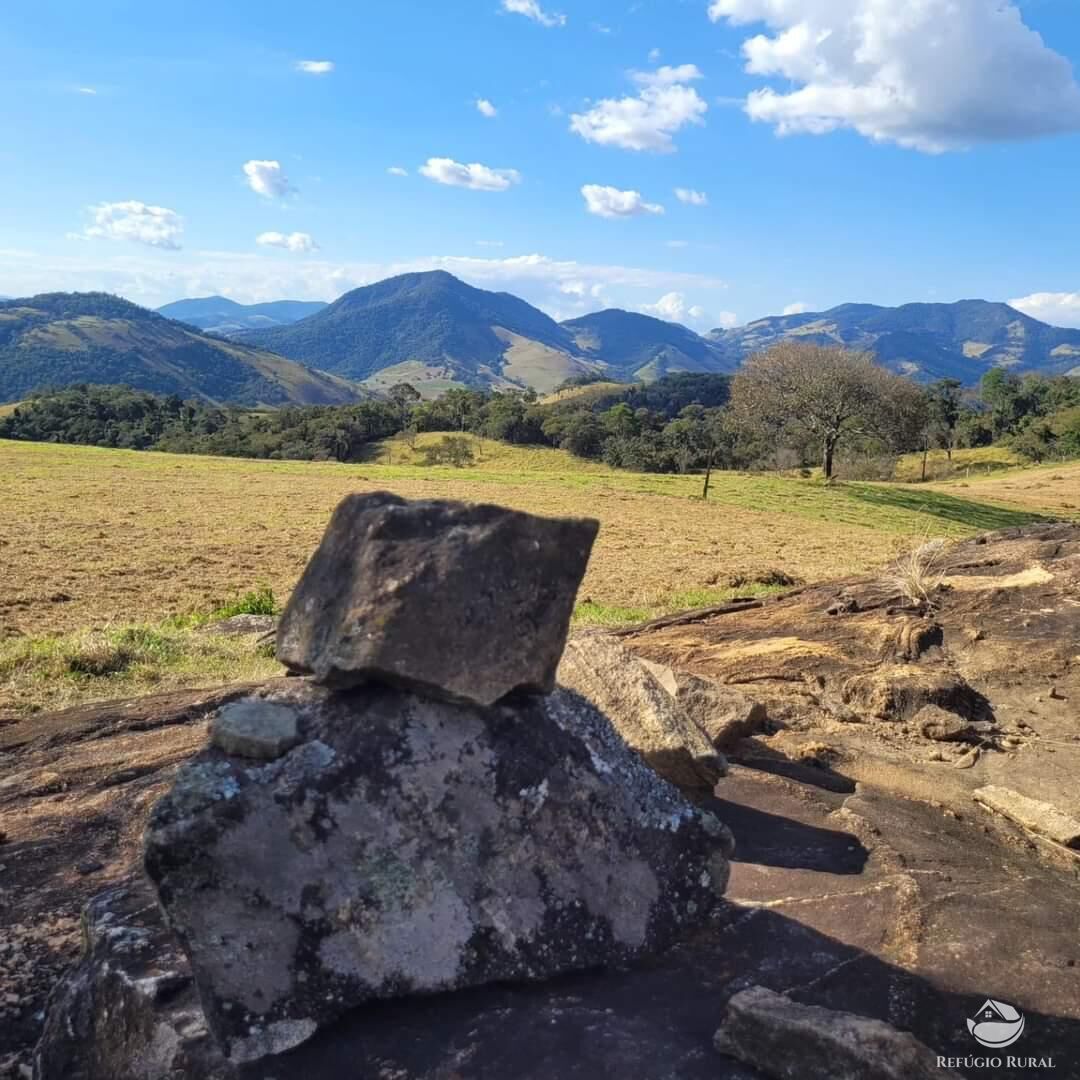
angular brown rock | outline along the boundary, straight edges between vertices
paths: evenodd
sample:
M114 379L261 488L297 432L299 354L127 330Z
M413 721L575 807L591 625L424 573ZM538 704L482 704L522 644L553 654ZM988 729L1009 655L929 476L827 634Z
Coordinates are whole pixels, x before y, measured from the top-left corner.
M278 630L277 655L284 665L334 687L347 688L372 679L451 699L489 705L515 690L551 692L578 588L599 526L589 519L547 519L498 507L445 501L409 502L386 492L349 496L337 507L324 536L289 601Z

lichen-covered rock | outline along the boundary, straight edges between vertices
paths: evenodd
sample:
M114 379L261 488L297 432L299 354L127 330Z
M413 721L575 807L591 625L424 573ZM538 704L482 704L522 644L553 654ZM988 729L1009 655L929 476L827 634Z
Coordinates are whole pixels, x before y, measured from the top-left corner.
M558 682L586 698L610 719L626 742L661 776L682 789L711 790L726 771L726 763L705 734L681 709L672 695L646 666L615 638L606 635L586 634L572 639L568 642L558 670Z
M209 749L182 769L172 791L156 806L146 833L145 863L167 917L190 959L208 1021L234 1063L292 1048L346 1010L371 999L455 989L495 981L540 979L564 972L621 963L669 945L686 929L709 920L726 883L732 838L720 821L691 806L626 747L608 721L580 697L565 690L483 708L436 701L378 684L338 693L301 679L255 696L295 710L303 742L274 762L259 765Z
M744 1062L777 1080L963 1080L955 1071L939 1067L935 1053L908 1032L902 1032L880 1020L799 1003L763 987L753 986L734 995L728 1002L726 1019L713 1041L720 1052Z
M49 1002L45 1027L35 1055L36 1080L163 1080L168 1077L223 1080L234 1075L207 1028L185 956L160 923L151 891L144 882L132 880L104 891L89 902L83 914L84 955L57 986Z
M594 520L543 518L499 507L444 501L409 502L386 492L349 496L338 506L283 615L277 636L277 656L285 666L342 689L373 679L443 697L489 705L515 690L551 692L575 599L599 525Z

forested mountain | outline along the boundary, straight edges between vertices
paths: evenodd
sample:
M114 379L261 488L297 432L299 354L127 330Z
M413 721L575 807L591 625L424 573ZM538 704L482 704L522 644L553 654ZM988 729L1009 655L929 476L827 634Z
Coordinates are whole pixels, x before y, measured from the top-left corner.
M245 333L238 340L276 351L292 359L357 380L374 379L385 386L403 378L418 385L529 386L546 391L569 377L594 371L598 367L578 350L570 333L549 317L516 296L473 288L444 271L403 275L351 291L320 312L291 326Z
M168 318L184 322L203 330L227 336L246 330L270 328L294 323L325 308L327 303L320 301L301 301L285 300L245 305L221 296L179 300L158 308L156 312Z
M729 363L737 365L747 357L784 338L823 344L837 344L875 352L879 361L895 371L926 381L950 376L972 386L989 370L997 365L1019 373L1034 371L1049 375L1080 373L1080 331L1054 327L1032 318L1006 304L967 299L953 304L915 303L893 308L864 304L845 304L825 312L766 318L732 330L715 330L708 336Z
M336 404L360 400L364 391L345 380L313 370L268 352L206 335L115 296L103 293L52 293L0 303L0 402L23 400L33 389L81 384L123 384L149 391L245 405Z
M570 331L578 348L586 355L606 364L622 379L652 380L674 372L718 373L732 371L736 365L713 343L684 326L641 314L617 309L609 309L564 322L562 326Z

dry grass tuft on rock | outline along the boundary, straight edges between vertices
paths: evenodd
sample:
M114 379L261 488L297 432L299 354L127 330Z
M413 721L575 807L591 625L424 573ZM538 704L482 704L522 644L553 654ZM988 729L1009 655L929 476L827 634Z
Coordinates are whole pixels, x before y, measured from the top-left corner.
M932 610L935 605L935 597L945 578L944 561L947 548L944 539L931 539L904 553L896 560L888 580L908 603L921 610Z

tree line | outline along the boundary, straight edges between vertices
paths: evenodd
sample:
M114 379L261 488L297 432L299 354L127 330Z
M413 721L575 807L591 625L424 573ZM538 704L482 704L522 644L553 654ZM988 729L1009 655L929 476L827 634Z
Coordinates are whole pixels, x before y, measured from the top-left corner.
M542 402L533 391L454 388L429 401L408 383L397 384L382 399L344 406L291 406L273 410L231 408L121 387L80 385L40 395L0 421L0 437L227 456L354 462L370 458L374 444L393 435L438 432L479 436L516 444L553 446L619 468L648 472L820 467L825 475L891 477L891 458L901 453L1006 443L1033 460L1080 456L1080 379L1017 375L1001 369L990 370L975 391L948 378L923 386L877 365L872 355L829 346L783 342L748 360L735 376L677 373L650 384L625 385L581 380L564 385L570 392ZM464 446L454 443L431 461L467 464Z

